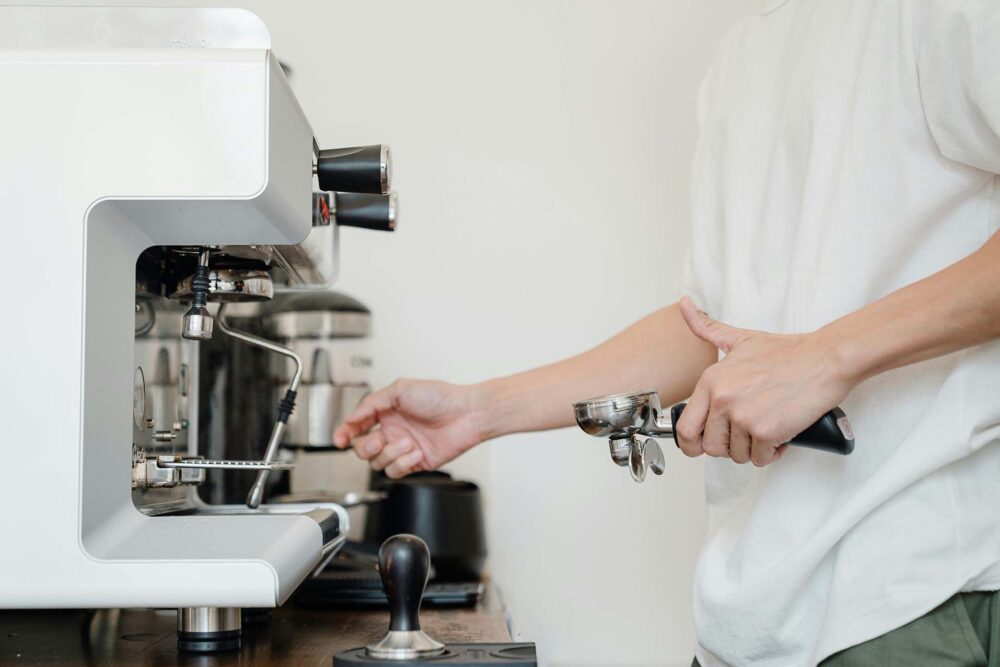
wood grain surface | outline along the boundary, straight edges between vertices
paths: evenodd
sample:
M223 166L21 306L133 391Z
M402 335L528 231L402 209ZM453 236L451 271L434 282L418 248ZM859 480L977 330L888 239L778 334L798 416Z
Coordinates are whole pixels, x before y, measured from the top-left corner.
M269 666L274 665L331 666L333 653L377 641L388 628L388 613L383 611L334 611L291 607L273 610L268 623L244 626L243 647L239 652L215 655L179 654L176 648L176 612L172 610L116 610L0 611L0 667L35 665L88 665L221 667L235 665ZM475 609L448 610L432 609L421 612L422 627L429 635L446 643L511 641L501 610L481 605Z

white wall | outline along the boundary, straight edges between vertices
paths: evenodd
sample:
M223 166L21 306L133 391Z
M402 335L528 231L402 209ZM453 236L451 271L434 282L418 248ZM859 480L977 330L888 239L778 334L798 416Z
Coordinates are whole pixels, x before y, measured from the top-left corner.
M456 0L187 2L177 4L241 5L259 14L270 27L276 52L294 68L293 84L323 147L385 142L392 144L401 203L400 229L394 236L344 229L341 288L369 303L375 314L376 381L388 381L397 375L440 377L465 383L519 370L588 348L676 296L680 262L687 242L687 180L695 133L695 89L723 33L751 4L746 0ZM609 460L606 443L571 430L513 437L484 446L451 467L453 472L482 482L488 503L490 567L525 638L537 641L546 665L688 665L694 641L689 592L692 568L705 523L701 465L669 451L667 474L638 486Z
M393 145L402 220L396 236L345 232L342 287L368 302L375 312L377 379L387 381L398 375L475 381L554 360L593 345L676 296L680 262L688 240L687 201L689 164L695 135L694 104L697 86L724 31L746 8L746 0L705 2L697 0L435 2L337 3L322 12L330 21L289 27L262 13L275 32L275 45L296 68L294 83L324 143L388 141ZM451 468L483 483L487 499L492 572L524 637L538 642L546 665L689 665L695 640L690 607L691 572L705 523L701 465L670 452L667 475L637 485L610 461L606 443L571 430L514 437L486 445ZM357 68L316 67L317 41L332 38L328 58L356 58Z

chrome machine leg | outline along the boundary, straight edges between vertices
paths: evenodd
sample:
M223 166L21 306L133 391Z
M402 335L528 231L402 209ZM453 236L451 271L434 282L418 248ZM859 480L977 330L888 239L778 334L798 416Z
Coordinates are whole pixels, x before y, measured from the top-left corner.
M185 652L206 653L238 650L241 646L241 608L192 607L178 609L178 649Z

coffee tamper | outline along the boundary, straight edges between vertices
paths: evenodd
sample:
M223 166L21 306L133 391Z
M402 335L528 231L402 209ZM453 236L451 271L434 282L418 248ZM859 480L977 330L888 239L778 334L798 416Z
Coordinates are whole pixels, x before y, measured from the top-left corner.
M388 538L381 546L378 553L380 574L389 605L390 625L387 634L378 642L367 647L366 652L371 657L384 660L407 660L440 655L445 652L444 645L431 638L420 629L419 612L421 601L428 578L430 562L429 547L420 537L408 534L400 534Z
M379 549L379 568L390 611L390 627L386 635L377 643L340 652L333 656L332 667L370 667L374 666L413 667L420 665L434 665L438 667L484 667L498 665L510 667L538 667L534 643L472 643L443 645L420 631L419 610L430 567L430 555L427 543L413 534L400 534L388 538Z

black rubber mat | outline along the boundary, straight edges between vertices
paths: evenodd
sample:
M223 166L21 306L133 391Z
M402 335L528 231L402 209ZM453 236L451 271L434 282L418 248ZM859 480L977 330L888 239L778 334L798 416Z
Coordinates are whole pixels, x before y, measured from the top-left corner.
M537 667L535 644L529 643L485 644L447 644L445 653L439 656L414 660L382 660L369 657L363 647L348 650L335 655L333 659L333 667L372 667L376 665L402 667L407 667L440 665L444 667L475 667L505 665L523 667Z

